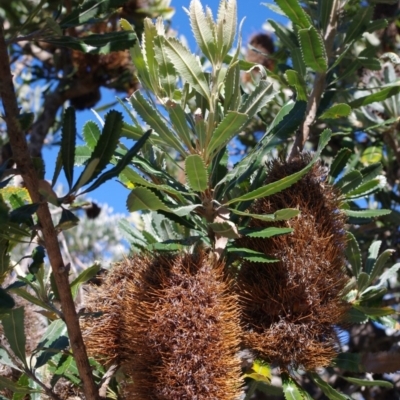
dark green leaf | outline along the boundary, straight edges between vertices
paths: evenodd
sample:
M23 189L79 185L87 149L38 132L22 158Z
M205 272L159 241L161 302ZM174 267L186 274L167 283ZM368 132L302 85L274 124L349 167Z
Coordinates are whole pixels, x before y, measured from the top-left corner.
M326 51L324 45L324 43L320 35L316 29L312 25L307 29L302 29L298 30L299 40L303 57L305 64L313 70L317 72L325 72L328 68Z
M89 150L93 151L100 137L101 133L100 129L96 123L92 121L89 121L84 125L83 130L83 137Z
M375 264L378 257L380 247L382 243L382 241L374 241L369 248L368 252L368 256L365 267L365 273L370 274Z
M41 339L37 347L38 352L36 356L36 361L35 368L38 368L44 365L57 353L69 346L68 334L67 333L67 328L65 324L61 319L57 319L50 324L47 328L45 333Z
M306 85L304 79L300 76L298 72L293 70L286 70L285 75L289 85L295 88L297 95L297 100L300 101L307 101L308 99L307 90Z
M381 189L381 179L377 178L360 185L357 189L353 190L346 194L346 200L352 200L357 198L364 197L373 193L380 189Z
M343 394L334 389L326 382L316 373L312 373L310 374L315 383L320 387L323 392L329 399L334 400L353 400L348 396Z
M75 214L69 210L64 208L63 207L61 216L56 228L62 230L66 230L78 225L79 221L79 218L75 216Z
M4 330L4 334L6 337L11 349L18 358L25 366L27 365L26 358L25 348L26 340L24 328L24 307L20 307L9 310L7 314L2 316L2 322Z
M393 384L387 381L379 380L374 380L362 379L350 377L341 377L351 383L361 386L369 386L389 388L393 388Z
M347 241L346 256L351 265L353 273L353 275L357 278L359 275L361 271L361 252L357 241L354 236L351 232L347 232Z
M369 6L365 7L361 7L359 12L357 13L357 17L353 19L350 25L346 31L345 43L349 43L354 40L358 40L361 36L366 30L368 26L372 19L373 11L373 7Z
M13 392L16 393L24 393L22 394L31 393L39 393L42 391L38 390L34 390L27 387L21 386L11 380L8 379L2 376L0 376L0 387L8 389Z
M362 364L361 355L356 353L341 353L333 360L333 364L337 367L346 371L353 372L358 372L356 373L364 372L363 369Z
M114 153L121 135L122 123L122 115L119 111L112 110L105 116L105 122L102 133L84 170L72 190L75 191L84 185L92 181L100 174L110 161Z
M10 221L16 223L29 223L33 214L38 210L39 204L35 203L31 204L29 204L21 206L13 210L10 214Z
M336 104L331 107L327 110L320 116L319 115L319 119L335 119L349 116L351 112L351 107L347 104L342 103L340 104Z
M90 267L85 269L72 281L70 285L73 297L74 298L75 298L78 292L79 287L97 274L101 267L100 264L95 263L95 264Z
M51 187L55 187L53 186L55 185L60 173L61 172L63 163L62 160L61 148L60 147L56 161L55 169L54 172L52 180Z
M282 43L282 45L291 50L292 51L298 47L298 42L296 37L293 32L289 30L285 27L275 21L270 19L268 21L274 29L275 33Z
M251 229L247 229L247 228L240 231L241 234L249 237L266 238L272 237L278 235L287 234L293 232L293 229L289 228L285 228L269 227L270 228L257 229L259 230Z
M304 10L301 6L298 0L275 0L276 3L280 8L288 17L293 23L293 24L297 25L301 28L309 28L312 24L311 18L309 16Z
M341 193L345 194L353 190L359 186L362 182L362 176L360 172L358 171L351 171L345 175L338 181L333 185L340 189Z
M360 293L362 293L368 286L370 279L369 274L365 272L360 272L357 278L357 286Z
M118 176L126 167L137 154L146 142L150 136L152 132L151 129L146 132L143 135L135 144L118 162L114 167L110 169L106 172L101 175L95 182L82 192L82 194L87 193L96 189L102 184L108 180Z
M203 192L207 189L208 185L208 175L206 167L202 158L198 154L194 154L188 156L185 160L185 171L189 185L195 191Z
M388 249L386 250L380 254L378 258L374 264L371 269L370 276L370 281L372 282L381 275L382 272L385 265L391 256L395 251L396 250Z
M352 154L351 150L347 148L343 148L341 149L340 149L331 165L329 175L333 178L337 178L337 177L342 171L346 165L350 158Z
M349 103L350 107L354 109L357 108L368 105L375 102L381 102L387 99L400 93L400 85L396 85L398 86L395 86L384 88L372 94L356 99Z
M363 209L361 210L343 210L343 211L346 215L350 217L363 218L367 218L378 217L390 214L392 210L380 209Z
M73 172L75 156L75 146L77 133L76 128L76 122L75 109L72 107L68 107L65 112L64 115L62 127L61 142L61 152L62 164L65 175L70 189L71 189L73 182Z
M279 261L278 259L274 259L268 256L263 253L259 252L246 248L237 248L229 246L227 249L230 254L233 254L238 256L245 260L253 262L266 263L274 263Z
M321 27L323 32L325 32L331 17L332 7L334 3L334 0L326 0L318 2L318 19L320 23L320 27Z
M13 297L8 294L7 291L0 287L0 314L6 312L11 309L15 306L15 303Z

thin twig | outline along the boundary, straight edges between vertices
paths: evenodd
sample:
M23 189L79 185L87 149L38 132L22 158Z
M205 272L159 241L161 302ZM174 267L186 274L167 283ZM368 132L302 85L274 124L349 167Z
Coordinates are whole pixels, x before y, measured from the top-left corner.
M47 203L42 201L39 192L39 179L29 153L25 135L22 131L18 119L19 111L9 63L9 57L2 27L0 27L0 92L5 113L5 119L10 143L13 153L13 158L21 172L22 177L33 203L39 204L37 215L56 284L59 292L63 315L66 323L71 346L82 382L85 395L88 400L99 400L99 395L92 374L81 332L78 319L70 288L68 277L68 271L63 262L57 236Z
M319 105L326 86L326 80L327 72L322 72L320 73L316 73L313 88L308 100L305 118L296 136L289 158L291 160L299 155L299 154L303 149L306 142L310 134L311 125L314 123ZM329 60L332 54L333 44L337 29L340 1L341 0L334 0L331 11L330 20L326 29L324 37L324 43L327 55L327 59Z

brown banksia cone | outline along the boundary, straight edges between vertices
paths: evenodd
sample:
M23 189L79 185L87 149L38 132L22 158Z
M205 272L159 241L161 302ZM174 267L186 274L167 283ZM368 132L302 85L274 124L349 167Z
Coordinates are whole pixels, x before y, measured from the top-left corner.
M81 324L84 341L89 355L94 357L105 365L109 365L114 364L119 365L123 364L124 358L129 358L133 357L133 353L126 354L127 349L121 350L123 339L121 335L121 327L123 323L123 299L125 292L126 281L133 279L132 270L126 262L122 262L115 265L102 280L100 285L94 285L88 288L85 304L85 311L87 317L81 319Z
M127 389L129 395L142 400L150 399L177 400L187 399L206 400L234 400L241 396L240 363L238 356L240 334L239 312L236 298L230 290L230 284L223 276L223 265L214 261L205 253L198 254L172 254L151 256L139 256L127 262L134 271L134 278L126 282L124 301L124 321L123 328L124 346L136 355L126 366L126 373L131 377L133 382Z
M300 181L279 193L255 201L251 209L251 213L270 214L284 208L296 208L300 210L300 215L288 221L269 223L254 219L250 223L251 228L261 228L271 226L289 227L294 230L291 234L276 236L268 239L244 237L238 240L239 246L259 251L280 261L273 263L255 263L243 261L238 277L238 286L242 311L242 320L246 331L244 337L245 345L254 350L257 355L284 369L292 367L311 370L328 365L337 354L339 342L335 329L343 320L348 307L340 297L348 279L346 275L344 254L345 246L344 216L339 209L339 193L326 182L326 174L321 164L316 163L312 168ZM307 165L312 157L308 155L303 155L291 162L275 160L269 163L267 167L269 171L266 184L273 182L299 171Z

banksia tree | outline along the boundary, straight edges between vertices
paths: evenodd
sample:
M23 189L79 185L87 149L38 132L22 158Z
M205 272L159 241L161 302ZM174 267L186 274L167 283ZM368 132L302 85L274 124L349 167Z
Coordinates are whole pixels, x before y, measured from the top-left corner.
M290 228L292 233L267 238L243 237L237 241L240 245L260 252L279 261L260 264L243 261L238 278L238 284L243 312L243 319L247 332L244 337L246 344L260 356L283 368L300 367L308 370L329 365L338 352L338 338L334 326L343 322L344 315L348 307L342 299L344 288L349 279L345 271L345 260L344 256L346 237L344 228L345 216L340 210L340 193L327 183L327 175L322 166L318 163L294 185L269 197L256 200L251 207L251 213L263 215L273 213L282 208L296 208L301 212L296 218L280 223L282 227ZM266 184L274 182L299 171L308 164L310 157L306 155L289 162L275 160L269 163ZM252 219L249 226L256 228L271 226L268 222Z

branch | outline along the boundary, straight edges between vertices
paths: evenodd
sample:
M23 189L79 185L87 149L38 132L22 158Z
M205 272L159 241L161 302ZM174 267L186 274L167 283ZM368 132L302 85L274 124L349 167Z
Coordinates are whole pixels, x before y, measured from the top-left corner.
M26 138L20 127L18 119L19 111L10 68L9 57L2 27L0 27L0 92L5 113L5 119L14 160L21 171L22 176L33 203L39 203L37 215L56 284L59 292L62 309L68 332L69 337L86 398L92 400L98 400L99 396L94 382L90 365L87 356L70 288L68 277L68 271L65 267L61 254L56 233L47 203L42 201L38 190L39 186L39 180L29 153Z
M299 155L303 148L310 134L311 125L314 123L319 105L326 86L326 80L327 72L316 73L313 88L308 101L305 118L296 136L289 158L291 160ZM332 7L329 24L328 25L324 37L324 43L328 59L328 61L332 54L334 38L336 34L338 21L340 0L334 0Z

